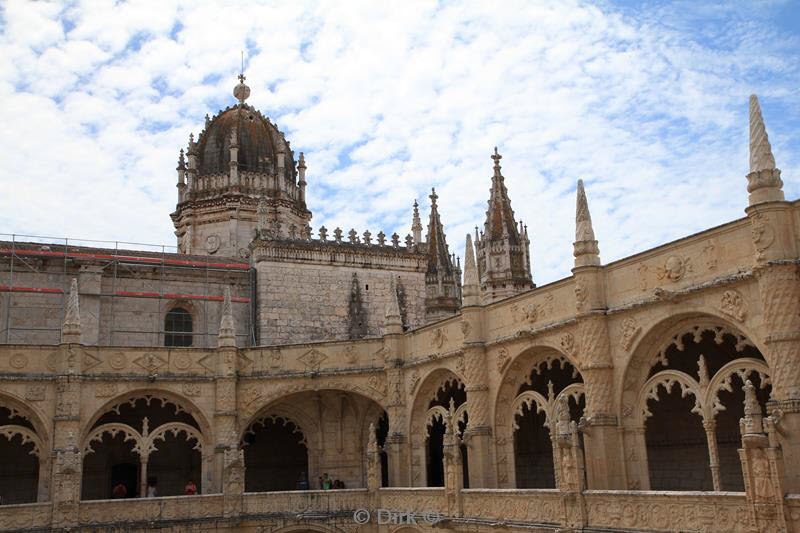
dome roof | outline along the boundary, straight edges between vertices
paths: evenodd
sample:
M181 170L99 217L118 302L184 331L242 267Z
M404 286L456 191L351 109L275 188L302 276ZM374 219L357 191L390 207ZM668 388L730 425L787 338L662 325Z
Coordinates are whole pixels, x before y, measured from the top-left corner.
M238 153L237 157L239 170L273 174L277 169L277 153L282 149L285 155L284 164L284 177L288 180L295 181L295 166L293 155L283 134L270 121L249 105L243 103L226 109L209 121L198 139L198 172L200 176L228 172L230 164L230 148L233 130L238 141Z

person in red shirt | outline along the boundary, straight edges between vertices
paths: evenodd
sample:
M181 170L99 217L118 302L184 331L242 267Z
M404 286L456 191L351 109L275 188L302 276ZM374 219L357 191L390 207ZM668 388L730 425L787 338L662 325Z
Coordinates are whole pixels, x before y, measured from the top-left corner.
M121 499L126 498L127 494L127 490L126 486L122 483L118 483L113 487L112 492L112 497L116 499Z
M188 495L196 495L197 493L197 487L193 481L194 480L189 480L185 486L185 494Z

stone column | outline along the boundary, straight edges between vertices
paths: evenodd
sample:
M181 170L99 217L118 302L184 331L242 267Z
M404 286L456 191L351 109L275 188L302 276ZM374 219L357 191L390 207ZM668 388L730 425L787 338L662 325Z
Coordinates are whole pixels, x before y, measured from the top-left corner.
M389 422L389 430L385 444L388 461L388 480L390 486L406 486L410 485L409 466L408 437L405 432L407 427L406 413L407 411L404 373L402 369L405 357L404 352L402 321L394 278L390 279L389 297L385 313L382 331L383 339L384 366L387 380L388 400L387 410Z
M444 486L447 503L448 517L461 517L463 510L462 494L463 484L463 465L460 447L461 443L456 431L455 409L452 398L446 424L446 429L443 441L443 460Z
M238 517L242 513L245 476L244 451L237 445L233 445L223 451L223 473L222 477L223 507L223 513L226 518Z
M772 417L764 419L752 383L748 380L745 385L745 417L740 420L740 429L742 436L742 447L739 451L752 530L760 532L789 531L784 496L786 489L783 481L784 461L775 426L775 421Z
M605 287L605 275L600 261L598 242L595 238L587 199L582 180L578 180L576 199L576 236L573 245L575 261L573 271L576 312L578 317L578 347L581 359L579 363L586 390L586 408L585 419L581 422L584 438L589 489L624 489L622 468L618 451L621 445L618 433L612 393L614 389L612 360L606 313L607 305Z
M556 407L557 418L554 430L554 448L557 461L557 468L559 472L558 487L561 492L564 514L564 525L570 528L580 529L587 524L587 514L583 492L586 488L584 483L585 475L584 455L580 445L577 423L569 420L569 409L567 397L561 396Z
M706 434L709 457L709 464L712 475L713 491L721 491L720 469L718 449L715 430L716 426L715 418L713 419L703 421L703 426Z
M470 234L466 235L462 317L461 328L463 336L465 386L467 397L468 424L464 434L464 440L468 446L469 488L493 488L497 486L496 469L493 460L493 444L492 425L490 419L490 405L489 382L483 331L482 326L482 309L479 305L479 291L477 270Z
M218 339L217 358L217 375L215 381L215 406L214 419L216 440L214 450L215 457L214 464L214 472L208 472L203 482L203 493L223 491L222 483L225 464L225 451L238 447L238 413L236 407L236 395L237 383L236 374L238 359L238 352L235 342L235 327L231 310L230 288L225 286L222 313Z
M751 226L751 232L754 248L754 272L758 281L766 353L763 354L772 372L771 376L773 389L768 411L779 418L779 435L786 464L793 465L800 464L800 275L797 264L798 246L793 204L785 201L780 174L774 160L757 96L750 95L750 171L747 175L749 199L749 206L746 210ZM800 492L800 469L792 468L785 472L784 484L788 492Z

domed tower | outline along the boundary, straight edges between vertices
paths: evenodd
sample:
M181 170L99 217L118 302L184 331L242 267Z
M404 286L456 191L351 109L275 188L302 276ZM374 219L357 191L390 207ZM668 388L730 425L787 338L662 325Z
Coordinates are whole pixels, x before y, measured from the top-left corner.
M248 245L253 238L261 218L262 227L275 239L308 232L311 215L305 203L305 161L301 152L297 162L283 133L266 117L245 102L251 92L242 74L233 92L239 103L220 112L212 118L206 117L205 127L196 140L190 135L187 158L181 149L178 166L178 204L171 216L178 241L179 252L244 258L248 256Z

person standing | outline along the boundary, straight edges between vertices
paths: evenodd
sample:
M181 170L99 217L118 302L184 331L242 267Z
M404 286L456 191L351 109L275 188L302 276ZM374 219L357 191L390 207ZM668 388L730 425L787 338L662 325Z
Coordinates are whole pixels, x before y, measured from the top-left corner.
M123 483L119 482L113 487L112 492L112 497L115 499L122 499L127 497L127 488Z
M185 495L196 495L197 493L197 487L193 480L189 480L185 486Z

